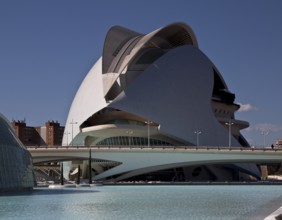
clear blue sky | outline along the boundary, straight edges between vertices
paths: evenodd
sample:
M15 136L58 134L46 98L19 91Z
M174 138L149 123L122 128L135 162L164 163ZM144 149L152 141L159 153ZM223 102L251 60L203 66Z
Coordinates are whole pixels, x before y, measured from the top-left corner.
M21 120L26 119L27 124L31 126L43 125L47 120L57 120L64 125L67 117L68 111L74 96L81 82L92 66L101 55L105 35L110 27L116 25L124 26L142 33L147 33L165 25L179 21L185 22L192 27L198 40L200 49L214 62L225 80L231 92L236 93L236 102L244 105L244 111L237 112L235 117L250 122L250 128L244 131L244 135L251 144L264 145L264 137L261 133L262 130L269 132L265 139L267 144L273 143L276 138L282 138L282 95L282 0L238 0L234 1L222 0L197 0L193 1L185 0L145 0L141 1L125 0L113 1L75 0L0 0L0 74L1 78L0 95L1 105L0 112L10 120Z

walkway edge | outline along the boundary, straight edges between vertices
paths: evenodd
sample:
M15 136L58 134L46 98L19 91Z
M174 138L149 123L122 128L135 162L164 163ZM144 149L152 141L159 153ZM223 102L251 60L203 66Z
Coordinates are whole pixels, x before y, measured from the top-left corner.
M275 211L265 218L263 219L266 220L275 220L282 219L282 205L280 208Z

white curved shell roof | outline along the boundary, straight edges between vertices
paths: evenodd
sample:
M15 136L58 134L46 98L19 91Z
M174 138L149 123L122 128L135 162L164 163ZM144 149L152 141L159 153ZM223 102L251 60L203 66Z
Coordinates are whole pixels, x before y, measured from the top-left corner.
M227 130L219 123L211 109L211 102L213 90L215 68L211 61L198 49L198 44L195 36L191 28L187 25L183 23L176 23L156 30L146 35L142 36L136 41L138 33L119 28L118 31L123 33L121 39L129 36L128 41L133 45L126 44L126 49L122 48L117 51L118 46L117 42L112 42L115 46L115 51L110 50L110 42L104 42L108 52L103 54L103 59L111 58L112 64L107 63L107 67L118 72L109 72L103 73L103 63L101 57L96 63L86 76L81 85L72 103L66 124L65 130L73 136L76 144L83 144L86 134L80 133L79 126L95 113L108 106L114 108L157 122L160 126L162 132L177 138L191 142L195 142L194 130L201 130L201 144L210 145L227 145L226 141L223 141L222 136L227 136ZM120 75L130 77L131 72L126 71L131 62L138 53L142 47L154 47L162 49L166 51L166 53L149 65L136 77L123 87L122 82L118 82ZM112 88L115 82L119 86L120 91L116 95L115 99L109 100L105 96ZM236 145L240 145L234 137L231 142ZM64 135L63 145L67 145L67 139ZM107 36L107 39L115 39L115 37ZM114 58L108 53L116 53ZM219 76L224 86L226 86L221 76ZM112 35L116 34L114 29L110 34ZM134 41L129 40L130 37L134 37Z
M65 128L65 132L66 131L75 137L79 132L79 126L89 117L94 113L107 106L106 102L104 98L103 84L102 73L102 58L100 58L92 68L86 76L80 86L72 103L68 116ZM63 145L67 145L67 139L64 135L63 141ZM71 133L73 129L73 135Z
M222 77L212 62L199 50L197 40L191 28L183 23L175 23L159 29L145 35L120 27L114 27L108 33L104 46L103 57L99 59L84 79L72 103L66 124L65 131L75 138L71 141L74 145L95 144L100 140L120 136L126 136L127 128L133 129L135 137L143 137L147 136L145 122L150 121L158 125L151 129L151 134L172 141L197 145L195 131L201 131L201 146L228 146L229 131L224 124L224 120L244 124L235 120L232 114L237 105L233 103L235 96L228 89ZM105 107L128 116L127 123L135 116L138 120L139 125L119 124L121 117L99 123L94 120L101 116L107 118L102 111ZM223 96L216 97L220 104L228 106L233 112L220 121L216 116L212 108L213 97L215 88L218 96L223 92ZM237 137L231 135L231 146L241 146L243 137L239 135L240 125L237 125ZM67 145L67 137L64 135L63 145ZM160 51L154 58L152 51ZM147 55L147 59L140 59ZM128 167L121 172L128 171Z

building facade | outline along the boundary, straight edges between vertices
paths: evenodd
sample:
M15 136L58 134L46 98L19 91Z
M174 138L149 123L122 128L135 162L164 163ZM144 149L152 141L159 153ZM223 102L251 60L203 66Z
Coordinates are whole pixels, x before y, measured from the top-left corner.
M53 121L49 121L45 123L46 134L46 138L45 141L47 145L53 146L62 145L62 141L64 133L64 127L59 125L61 124L60 123Z
M21 142L16 136L14 130L6 118L0 113L0 168L0 192L30 190L34 187L34 177L32 169L32 158L30 154L25 147Z
M236 119L234 114L240 107L235 101L235 95L228 88L220 72L207 56L200 50L195 34L187 24L181 23L175 23L146 34L139 33L120 26L115 26L110 29L106 36L102 55L86 76L77 92L70 109L66 125L66 131L72 131L71 145L122 146L146 146L150 147L157 146L218 146L246 147L250 146L239 131L249 126L248 122ZM231 165L233 166L213 165L201 165L196 178L219 179L222 173L228 179L234 178L237 168L244 172L259 175L255 165L250 167L249 164ZM193 170L198 167L180 167L176 163L175 170L180 169L193 179ZM64 136L63 144L68 146L68 142Z
M62 144L62 140L64 132L64 127L60 125L61 124L56 121L46 121L45 126L39 127L37 127L27 126L25 121L17 121L13 120L12 125L15 130L17 136L25 146L59 146Z

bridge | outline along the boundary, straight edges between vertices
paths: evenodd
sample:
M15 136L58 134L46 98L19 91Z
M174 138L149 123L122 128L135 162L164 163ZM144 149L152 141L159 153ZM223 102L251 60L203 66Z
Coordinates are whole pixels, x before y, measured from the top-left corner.
M122 146L88 146L50 147L51 146L45 148L29 147L28 149L33 158L33 162L35 165L40 163L64 161L83 160L88 160L91 148L91 156L92 160L113 162L114 161L121 164L113 168L105 171L95 176L94 180L102 179L119 174L124 174L115 180L117 181L144 173L184 166L194 165L213 164L240 163L280 163L282 160L282 149L241 148L235 147L230 148L226 147L180 147L156 146L152 147Z

